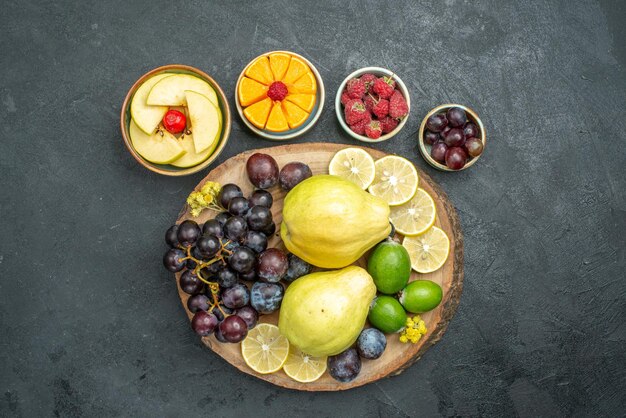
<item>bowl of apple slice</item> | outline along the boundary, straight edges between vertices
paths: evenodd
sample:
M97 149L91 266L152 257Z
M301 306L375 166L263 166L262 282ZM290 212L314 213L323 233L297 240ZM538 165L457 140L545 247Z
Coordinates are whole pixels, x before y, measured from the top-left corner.
M231 126L231 117L229 105L224 92L211 76L193 67L184 65L166 65L152 70L140 77L130 89L122 105L120 122L122 135L125 144L131 154L141 165L154 172L170 176L180 176L195 173L209 166L221 153L229 138Z

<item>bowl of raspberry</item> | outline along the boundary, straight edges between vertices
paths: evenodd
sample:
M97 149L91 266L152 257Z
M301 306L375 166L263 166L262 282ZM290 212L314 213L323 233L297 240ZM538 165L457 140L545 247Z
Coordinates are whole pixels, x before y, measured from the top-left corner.
M472 167L483 153L486 142L485 130L482 122L476 113L468 107L458 104L443 104L431 110L424 118L419 129L419 149L424 159L432 166L443 171L460 171Z
M410 98L405 84L396 74L389 70L379 67L367 67L358 70L348 75L338 88L335 103L335 109L339 123L350 136L360 141L371 143L381 142L389 139L396 135L404 126L410 113Z

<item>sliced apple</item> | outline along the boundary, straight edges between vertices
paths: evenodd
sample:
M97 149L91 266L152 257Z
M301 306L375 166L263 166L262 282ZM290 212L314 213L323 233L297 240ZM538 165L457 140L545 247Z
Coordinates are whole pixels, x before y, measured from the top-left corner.
M193 134L185 134L178 139L178 143L185 149L186 153L181 157L176 160L172 161L170 164L174 166L182 168L186 168L194 166L199 164L204 161L212 154L213 150L209 148L201 153L196 153L193 138Z
M211 152L216 148L220 138L222 129L222 117L220 109L205 96L195 91L186 90L185 92L194 144L195 152L199 154L207 150Z
M217 95L212 87L205 81L197 77L186 74L174 74L162 79L153 86L149 93L147 100L147 105L170 106L187 106L185 90L191 90L203 95L209 99L214 105L218 105Z
M133 97L130 108L131 117L139 128L147 134L152 134L169 108L166 106L151 106L147 105L147 97L154 85L164 78L172 75L165 73L153 76L147 80L138 88Z
M131 141L134 148L143 158L150 162L157 164L167 164L182 157L186 152L184 148L179 144L176 138L172 134L165 130L157 131L150 135L147 134L139 128L133 120L131 120L129 132Z

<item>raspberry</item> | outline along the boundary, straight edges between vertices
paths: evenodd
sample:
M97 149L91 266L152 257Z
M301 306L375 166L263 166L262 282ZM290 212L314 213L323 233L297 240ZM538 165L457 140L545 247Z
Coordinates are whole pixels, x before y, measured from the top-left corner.
M351 99L346 91L344 91L341 95L341 99L340 99L343 106L346 106L347 104Z
M280 81L274 81L270 86L268 90L267 96L274 101L283 101L288 94L288 90L285 84Z
M389 100L385 99L380 99L374 106L372 110L372 113L377 116L378 119L382 118L388 115L389 111Z
M373 120L370 123L366 125L365 129L365 133L368 138L373 139L379 139L382 133L382 129L379 121Z
M346 83L346 90L345 90L352 99L361 99L365 93L366 90L365 83L359 79L353 78Z
M389 116L400 119L407 116L409 110L408 105L405 99L400 91L396 90L392 95L389 101Z
M370 123L371 119L371 114L368 112L366 112L366 117L352 125L350 125L350 129L354 132L359 135L365 135L365 127Z
M349 125L352 125L366 117L367 111L363 102L359 99L353 99L348 102L344 110L345 112L346 123Z
M364 101L365 106L368 111L372 112L374 107L376 103L379 99L378 96L373 95L370 93L365 96Z
M376 79L372 88L372 90L382 98L388 99L393 93L395 89L395 82L392 78L388 77L381 77Z
M380 120L380 124L382 129L383 134L386 134L392 131L398 126L399 122L398 120L390 117L391 116L386 116Z
M371 89L377 77L374 74L368 73L364 74L360 77L360 80L364 82L366 89L366 93L371 91Z

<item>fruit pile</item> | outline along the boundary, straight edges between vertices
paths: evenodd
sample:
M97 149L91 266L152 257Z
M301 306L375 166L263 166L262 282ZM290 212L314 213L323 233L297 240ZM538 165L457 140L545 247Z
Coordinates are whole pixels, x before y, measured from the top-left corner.
M298 57L282 52L275 52L265 56L260 56L248 66L243 77L238 85L238 99L247 120L258 128L273 132L282 132L299 127L307 120L316 103L317 82L315 76L306 62Z
M341 95L341 102L344 107L345 121L353 132L359 135L364 135L371 139L378 139L384 134L392 132L398 125L400 121L408 115L409 109L406 99L397 87L394 78L385 76L378 77L371 73L367 73L358 78L353 78L347 81L345 89Z
M188 168L199 164L211 156L219 142L222 130L222 115L215 90L203 79L187 74L161 73L148 78L137 90L133 97L130 107L131 118L129 128L130 140L134 148L145 160L157 164L168 164L181 168Z
M482 154L484 145L481 139L481 133L477 125L468 119L467 114L461 107L451 107L446 112L436 113L430 116L426 122L426 130L423 135L424 143L431 146L430 154L433 159L453 170L461 170L469 160Z

